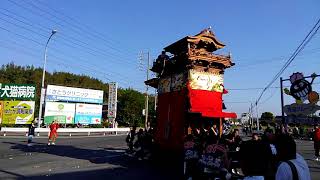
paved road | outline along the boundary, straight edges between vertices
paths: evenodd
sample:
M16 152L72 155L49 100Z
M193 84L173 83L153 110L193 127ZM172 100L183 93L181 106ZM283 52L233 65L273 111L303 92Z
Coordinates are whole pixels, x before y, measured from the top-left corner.
M139 179L143 178L148 179L170 179L169 175L174 174L160 168L150 164L150 162L139 161L124 155L126 147L125 140L125 136L108 136L104 137L60 137L57 142L57 146L46 146L46 138L39 138L34 141L38 142L32 147L27 147L25 138L0 137L0 179L53 179L57 180L66 179L115 179Z
M75 179L141 179L178 179L173 169L165 169L150 163L133 159L124 155L124 151L127 145L124 142L125 136L109 136L105 137L60 137L56 146L46 146L46 138L39 138L34 141L38 142L32 147L26 147L26 138L0 137L0 179L53 179L57 180L68 179L68 180ZM312 160L313 156L313 144L309 141L297 141L298 151L307 159L312 175L312 179L320 179L320 162L316 162Z
M309 166L309 168L311 172L311 178L314 180L320 179L320 162L314 161L314 154L313 145L313 141L296 140L297 147L297 151L304 157L307 162Z

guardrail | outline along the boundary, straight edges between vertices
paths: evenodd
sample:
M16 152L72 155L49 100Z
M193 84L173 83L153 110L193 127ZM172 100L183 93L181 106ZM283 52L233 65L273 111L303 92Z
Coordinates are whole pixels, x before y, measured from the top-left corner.
M109 132L113 133L118 134L118 132L123 132L128 133L130 130L130 128L59 128L58 131L58 133L69 133L69 136L72 136L72 133L87 133L89 137L91 133L103 133L103 135L107 135L105 134ZM26 133L26 137L28 133L28 128L14 128L2 127L1 130L2 133L3 131L3 136L6 136L6 133ZM40 136L40 133L49 133L51 129L47 128L35 128L35 134L36 132L37 136Z

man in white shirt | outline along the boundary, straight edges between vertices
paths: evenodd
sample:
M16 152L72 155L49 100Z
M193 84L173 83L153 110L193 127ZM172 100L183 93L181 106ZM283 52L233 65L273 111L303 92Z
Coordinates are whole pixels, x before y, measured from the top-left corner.
M300 154L296 153L296 144L292 137L288 135L282 134L277 137L276 144L277 151L279 160L282 161L278 167L276 174L276 180L296 180L294 179L303 180L311 180L310 173L308 166L306 162L302 156ZM295 179L295 172L296 171L297 176ZM293 165L294 166L290 167L289 163Z

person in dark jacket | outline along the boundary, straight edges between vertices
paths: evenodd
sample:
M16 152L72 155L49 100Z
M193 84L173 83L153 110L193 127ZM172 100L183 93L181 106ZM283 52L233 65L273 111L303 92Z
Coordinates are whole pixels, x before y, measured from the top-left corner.
M127 152L131 153L133 152L134 142L134 141L136 134L136 126L133 126L127 136L126 141L128 143L129 151Z
M32 141L33 137L35 134L35 125L33 120L30 125L29 123L28 134L28 146L32 146Z

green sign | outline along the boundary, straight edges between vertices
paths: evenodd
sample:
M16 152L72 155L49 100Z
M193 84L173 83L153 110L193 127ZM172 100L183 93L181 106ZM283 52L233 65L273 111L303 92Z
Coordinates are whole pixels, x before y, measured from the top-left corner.
M45 116L44 118L44 122L45 124L49 124L53 122L52 121L56 120L57 122L61 124L65 124L66 122L66 116L61 115L57 115L55 116Z
M10 99L29 100L34 100L35 98L36 93L36 89L35 85L25 84L8 84L0 83L0 99L8 100Z
M3 104L3 115L2 124L29 124L33 121L34 117L34 110L35 102L33 101L4 101Z

